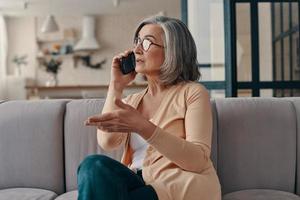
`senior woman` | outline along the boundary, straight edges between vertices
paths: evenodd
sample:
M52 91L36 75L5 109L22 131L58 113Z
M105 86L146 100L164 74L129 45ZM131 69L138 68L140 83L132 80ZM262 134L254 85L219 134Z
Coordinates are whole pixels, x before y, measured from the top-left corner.
M113 150L121 147L125 147L122 164L112 159L102 155L92 155L87 157L78 168L78 180L79 200L221 200L220 184L215 170L210 159L212 132L212 115L208 91L202 85L196 82L200 76L197 65L196 48L194 41L187 27L179 20L161 16L155 16L142 21L138 27L134 36L134 47L133 51L136 57L136 71L124 76L120 70L120 58L128 55L130 50L113 57L111 72L111 80L106 101L101 115L90 117L85 124L98 127L97 137L99 145L105 150ZM147 77L148 88L139 93L133 94L120 101L124 89L135 77L137 72Z

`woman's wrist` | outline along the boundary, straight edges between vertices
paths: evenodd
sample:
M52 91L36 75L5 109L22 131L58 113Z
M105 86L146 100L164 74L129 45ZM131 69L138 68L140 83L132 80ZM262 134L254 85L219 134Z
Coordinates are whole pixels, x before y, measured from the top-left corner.
M112 82L110 82L109 87L109 89L113 90L118 93L123 93L123 91L125 87L118 83Z
M146 122L142 124L139 132L142 137L146 140L148 140L153 134L156 128L157 128L156 125L155 125L148 120L146 120Z

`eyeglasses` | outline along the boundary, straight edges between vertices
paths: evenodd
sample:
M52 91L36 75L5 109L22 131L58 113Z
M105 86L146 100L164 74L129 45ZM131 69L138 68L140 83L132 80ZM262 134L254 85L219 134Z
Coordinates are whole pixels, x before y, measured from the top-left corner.
M163 48L164 48L164 46L154 43L147 38L144 38L142 39L138 37L137 36L134 40L134 47L135 47L141 44L141 46L143 50L143 51L147 52L152 44L153 45Z

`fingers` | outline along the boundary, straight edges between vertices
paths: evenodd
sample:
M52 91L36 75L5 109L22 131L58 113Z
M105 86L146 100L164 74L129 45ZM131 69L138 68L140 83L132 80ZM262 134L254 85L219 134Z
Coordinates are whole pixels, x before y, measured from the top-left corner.
M127 104L123 103L123 101L119 99L115 98L114 101L115 105L119 107L121 109L99 115L89 117L85 122L85 124L90 124L102 122L113 121L120 123L124 120L124 117L128 118L127 117L127 116L133 114L132 112L135 112L135 109L131 106Z
M116 105L120 108L123 109L127 109L125 110L129 109L133 108L129 105L122 102L122 100L116 98L114 101L115 105Z
M131 129L102 129L98 128L103 131L113 133L115 132L120 133L127 133L132 132Z
M131 52L130 51L126 51L124 52L119 54L113 57L113 60L119 60L123 57L129 56L127 55Z
M135 114L136 110L131 106L127 104L122 102L122 100L118 99L114 99L114 101L115 105L119 107L121 109L118 110L100 115L90 117L83 123L87 126L97 126L100 130L101 128L100 127L109 129L110 131L120 129L125 130L128 125L130 124L130 119L129 121L128 116L131 116Z
M123 51L125 52L120 53L113 58L115 59L121 59L123 57L127 57L132 51L132 49L128 49L128 50Z
M89 117L86 121L88 123L100 122L110 120L116 119L117 117L115 113L111 112L112 113L105 113L101 115Z
M114 56L112 62L112 66L115 67L120 63L120 59L124 57L127 57L132 51L132 49L129 49L119 54Z
M89 126L95 126L99 129L103 131L110 132L131 132L132 130L132 128L128 127L126 124L118 123L119 124L115 123L111 123L95 122L88 122L84 125Z
M122 54L121 52L122 57L127 57L132 51L132 49L129 49L125 50Z
M135 70L133 71L129 74L129 77L130 75L133 80L137 74L137 72Z
M127 126L123 126L114 124L113 125L105 126L98 126L98 127L100 130L104 130L110 132L121 132L125 131L123 132L127 131L125 132L129 131L131 132L132 130L133 129Z
M132 130L133 129L125 125L110 124L112 125L98 126L98 130L99 129L106 132L131 132Z
M125 123L123 123L118 120L111 120L107 122L90 122L86 121L85 124L86 126L90 126L107 127L118 126L122 126L126 127L128 125Z

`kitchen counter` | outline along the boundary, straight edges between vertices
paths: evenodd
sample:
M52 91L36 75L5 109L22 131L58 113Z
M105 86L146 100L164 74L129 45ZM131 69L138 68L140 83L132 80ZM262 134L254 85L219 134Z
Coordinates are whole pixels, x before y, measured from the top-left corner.
M27 93L27 99L50 99L57 98L55 99L62 98L80 99L84 98L105 98L107 93L108 87L108 85L70 85L48 86L37 86L35 85L31 86L27 85L29 86L25 86ZM127 86L125 90L124 91L124 96L141 91L147 87L147 84L132 84L128 86Z

